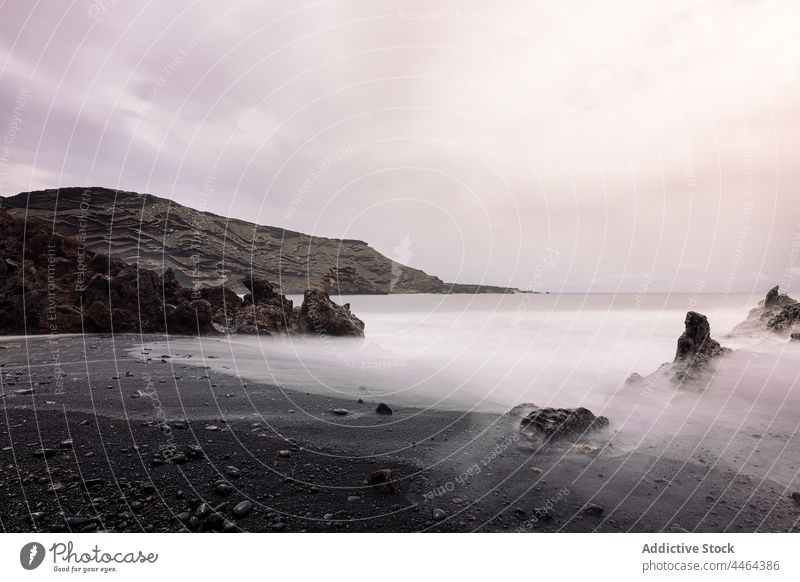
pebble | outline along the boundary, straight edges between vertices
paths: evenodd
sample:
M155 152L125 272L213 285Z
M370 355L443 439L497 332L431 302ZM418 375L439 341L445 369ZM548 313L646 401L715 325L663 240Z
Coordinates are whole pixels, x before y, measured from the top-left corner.
M434 520L439 521L440 521L445 518L446 514L446 513L443 509L437 508L433 510L433 514L432 515Z
M98 522L98 518L94 517L79 517L68 517L66 520L67 524L70 529L78 529L86 526L91 524L95 524Z
M278 452L278 456L281 457L289 457L291 456L291 452L288 450L279 450Z
M43 448L33 451L33 458L48 458L53 456L57 454L57 451L53 449Z
M333 409L332 412L335 415L344 416L349 414L349 410L344 408L336 408L338 409Z
M230 484L226 483L218 483L214 488L214 492L219 495L226 496L232 492L233 488Z
M229 476L233 478L237 478L239 477L241 473L239 469L237 467L233 466L227 466L225 469L225 473Z
M595 504L590 503L583 507L582 512L586 515L594 516L598 516L603 514L604 510L603 508Z
M253 505L251 501L245 500L238 504L233 508L233 515L237 517L243 517L249 514L253 510Z
M197 507L194 514L197 518L202 519L208 516L212 511L211 506L204 502Z
M187 456L183 453L178 453L171 457L170 461L174 464L183 464L187 462Z
M215 425L207 425L206 427L205 425L205 430L210 431L218 431L220 430L219 426Z

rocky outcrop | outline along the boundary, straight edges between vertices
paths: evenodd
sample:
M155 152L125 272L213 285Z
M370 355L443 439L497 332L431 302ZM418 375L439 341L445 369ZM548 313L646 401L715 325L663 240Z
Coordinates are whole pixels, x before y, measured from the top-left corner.
M88 249L159 271L171 267L178 281L190 288L225 285L240 293L244 292L238 277L245 273L255 273L279 284L281 294L301 294L309 287L319 288L331 294L442 293L510 292L515 290L496 287L449 285L438 278L402 264L379 253L365 242L351 239L331 239L224 217L196 210L156 196L102 188L62 188L23 193L2 199L2 208L15 216L51 223L62 234L81 238Z
M310 289L305 292L303 303L299 311L297 320L298 330L304 333L332 336L345 336L364 337L364 323L350 312L350 304L345 304L340 306L333 302L327 294L317 289Z
M673 363L677 366L688 368L695 368L703 366L713 359L725 354L730 350L721 346L719 342L711 338L710 325L706 316L690 310L685 317L685 330L678 340L676 355Z
M677 342L676 354L673 361L664 364L655 372L649 376L643 377L635 372L626 380L627 384L638 384L643 382L650 381L659 376L665 376L675 383L682 383L688 381L701 379L712 371L712 364L731 350L722 346L711 337L710 325L706 316L693 311L688 311L685 320L685 329Z
M606 428L609 424L608 418L596 415L585 407L567 409L563 408L539 408L528 413L520 420L520 431L528 436L537 437L542 440L550 442L563 441L578 441L590 433Z
M73 239L54 233L37 221L21 221L0 209L0 334L29 334L94 332L200 334L224 331L239 331L243 333L272 333L311 332L308 324L298 325L302 309L295 308L291 300L276 292L267 280L247 277L243 283L251 291L243 300L232 290L219 286L196 289L184 287L170 268L162 274L118 259L90 251ZM349 306L338 306L321 290L306 293L305 322L318 321L322 333L363 337L364 324L349 312Z
M790 334L800 326L800 302L792 298L787 294L780 293L779 286L774 286L767 294L764 300L751 310L746 320L735 327L731 333L732 337L767 331L779 334Z

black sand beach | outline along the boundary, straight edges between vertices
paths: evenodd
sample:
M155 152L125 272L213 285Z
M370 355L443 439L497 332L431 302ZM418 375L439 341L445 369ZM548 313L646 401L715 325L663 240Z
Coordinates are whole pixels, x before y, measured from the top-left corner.
M715 464L701 452L685 461L641 451L618 449L611 429L579 448L568 445L537 453L516 430L517 417L396 407L390 417L375 413L378 402L335 399L317 394L289 391L186 364L186 354L130 351L157 337L90 335L53 338L3 339L0 355L2 382L0 430L0 527L4 532L141 531L388 532L436 531L625 532L776 532L799 531L800 509L783 486L769 480L753 478ZM381 493L367 483L371 473L383 469L392 471L394 492ZM333 409L348 409L347 415L333 414Z

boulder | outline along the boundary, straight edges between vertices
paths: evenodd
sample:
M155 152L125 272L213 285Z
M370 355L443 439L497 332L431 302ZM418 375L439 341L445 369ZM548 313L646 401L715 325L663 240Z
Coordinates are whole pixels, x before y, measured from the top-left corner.
M184 301L175 307L174 311L170 310L168 317L168 331L172 334L192 335L205 334L213 331L212 322L212 310L211 305L208 301L201 299L189 301Z
M321 336L341 336L364 337L364 323L350 312L350 304L339 305L332 301L324 291L317 289L308 289L304 294L303 302L299 312L297 322L298 328L302 333L315 334Z
M572 409L558 408L540 408L529 413L523 417L520 423L520 431L529 436L536 436L544 440L551 442L566 440L575 441L581 438L587 433L596 431L605 428L609 425L609 420L603 416L597 416L587 409L581 407Z

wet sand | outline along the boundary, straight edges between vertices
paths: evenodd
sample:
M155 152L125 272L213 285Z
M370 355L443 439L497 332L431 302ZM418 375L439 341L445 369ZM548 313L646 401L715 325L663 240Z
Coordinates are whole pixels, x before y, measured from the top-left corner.
M390 417L375 413L378 401L342 399L253 382L187 363L187 354L131 350L158 337L88 335L56 338L4 339L0 353L2 377L0 435L0 526L3 531L266 531L306 532L507 531L554 532L754 531L781 532L800 530L800 510L785 485L741 473L696 451L683 460L654 449L619 447L611 429L579 447L568 445L538 451L516 432L517 418L502 415L396 407ZM380 493L366 482L371 473L382 468L392 470L394 493ZM332 412L342 408L350 411L343 417Z

